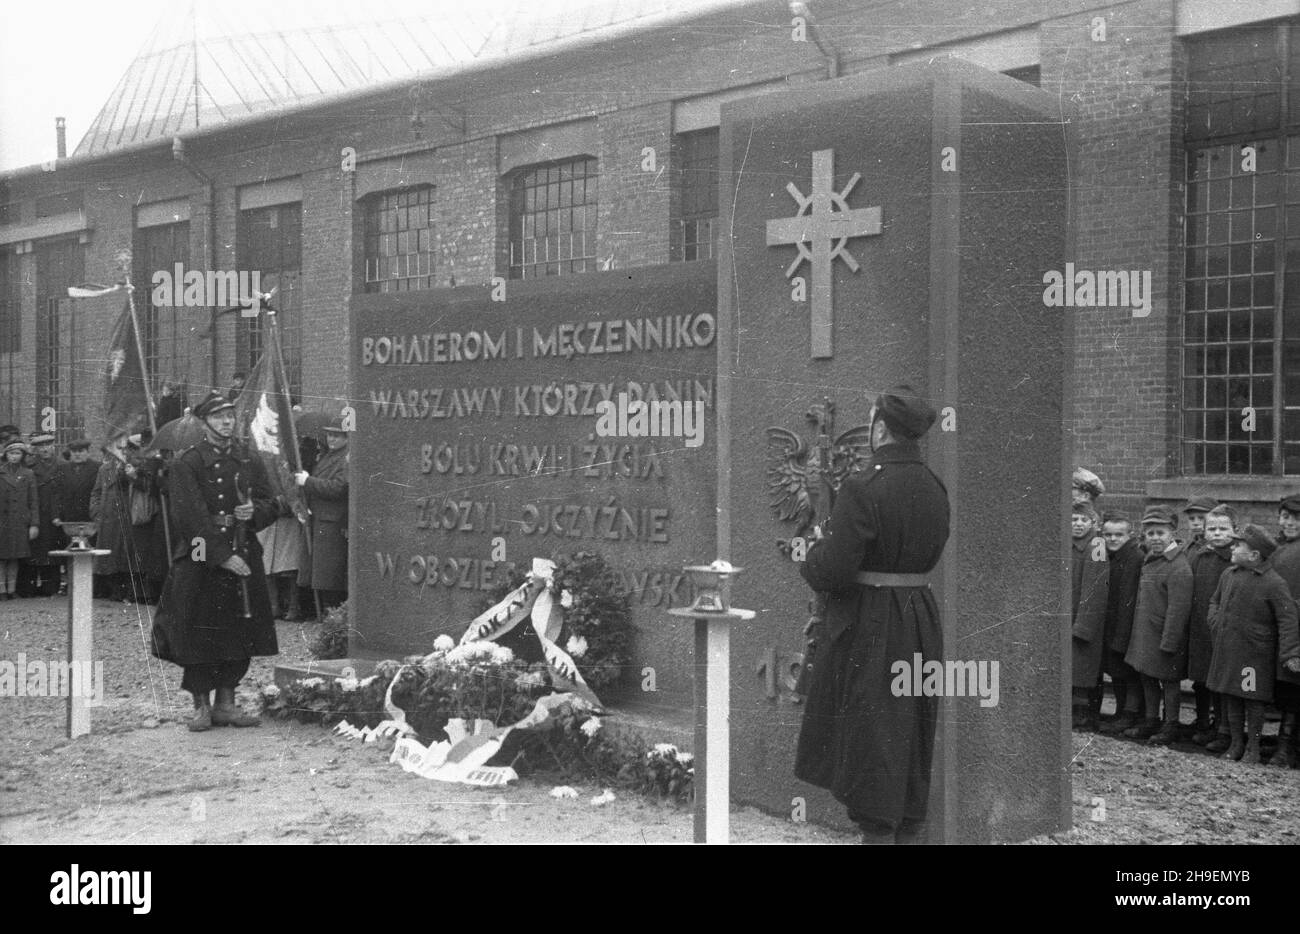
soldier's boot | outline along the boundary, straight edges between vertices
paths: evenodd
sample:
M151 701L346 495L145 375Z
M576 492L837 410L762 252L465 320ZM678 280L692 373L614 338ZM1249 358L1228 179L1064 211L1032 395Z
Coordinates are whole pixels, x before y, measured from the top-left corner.
M1300 759L1300 724L1296 723L1299 718L1297 714L1284 712L1279 730L1277 751L1270 760L1269 765L1285 768L1294 768Z
M1215 754L1220 754L1227 750L1231 744L1231 740L1230 735L1226 721L1218 725L1216 735L1204 746L1207 752Z
M284 578L284 586L288 591L288 609L284 616L284 620L288 622L296 622L302 620L300 605L299 589L297 585L296 576L290 575Z
M1104 724L1100 728L1100 732L1107 735L1118 735L1138 724L1138 717L1135 711L1122 711L1115 719Z
M1171 745L1179 739L1180 728L1178 722L1167 722L1162 725L1158 731L1147 740L1147 745L1160 746L1166 746Z
M1245 752L1245 741L1244 712L1242 708L1240 699L1233 699L1228 708L1227 713L1230 743L1222 758L1235 761L1240 760Z
M246 713L235 704L235 692L233 688L217 688L216 693L216 701L211 710L211 724L217 726L255 727L260 725L260 718Z
M1261 761L1260 745L1265 709L1265 705L1261 702L1249 701L1246 706L1245 717L1246 725L1244 730L1246 742L1243 754L1240 761L1244 764L1258 765Z
M208 731L212 726L212 710L208 694L204 693L194 695L194 714L187 723L187 730L194 732Z
M1145 740L1156 734L1161 729L1162 723L1159 719L1151 718L1146 718L1136 725L1124 730L1122 735L1129 738Z

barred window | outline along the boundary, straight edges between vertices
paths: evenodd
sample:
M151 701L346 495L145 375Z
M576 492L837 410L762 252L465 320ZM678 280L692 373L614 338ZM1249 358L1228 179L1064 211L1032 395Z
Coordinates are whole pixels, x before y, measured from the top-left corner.
M1292 45L1300 33L1291 22L1228 32L1189 42L1182 386L1182 468L1187 475L1255 475L1300 474L1300 128Z
M672 203L670 259L674 261L689 261L712 258L714 254L715 230L718 213L718 128L707 129L679 134L674 139L674 155L677 161L677 191Z
M165 379L175 385L190 382L193 344L190 336L196 320L196 309L183 307L181 282L174 283L175 295L172 305L156 305L153 300L153 275L161 270L172 276L177 263L188 270L190 226L188 220L177 223L137 229L133 264L136 272L135 295L146 367L156 395Z
M302 214L300 202L241 211L239 219L238 242L239 272L259 272L261 292L276 290L272 303L278 312L278 323L286 371L292 397L301 399L302 337L301 267L302 263ZM264 318L238 315L236 332L237 370L251 371L267 347Z
M421 187L376 195L366 200L364 212L364 279L366 292L390 292L428 289L434 286L434 245L432 213L433 186Z
M84 385L88 376L85 366L78 358L83 354L79 334L81 321L72 308L73 300L68 298L67 289L84 281L85 247L74 238L40 242L35 249L37 306L35 343L36 361L36 392L37 412L51 407L57 415L55 435L59 443L65 443L85 431L83 399L96 388Z
M598 163L595 158L580 157L524 169L515 174L510 184L509 225L509 274L511 278L530 278L587 272L596 270L596 236L598 193Z

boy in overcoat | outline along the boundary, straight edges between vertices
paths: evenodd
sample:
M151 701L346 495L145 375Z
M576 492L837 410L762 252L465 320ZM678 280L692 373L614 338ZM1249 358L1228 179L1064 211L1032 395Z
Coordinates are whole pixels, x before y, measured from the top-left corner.
M1193 681L1196 707L1196 721L1192 741L1198 745L1213 744L1219 753L1226 749L1229 741L1227 724L1220 697L1210 690L1206 684L1213 647L1212 637L1208 622L1208 612L1211 600L1218 587L1222 575L1231 565L1231 555L1237 520L1235 512L1230 506L1216 506L1205 515L1202 546L1191 559L1193 578L1192 608L1189 621L1187 678ZM1209 718L1213 706L1214 724Z
M310 557L304 556L306 568L299 581L320 592L322 607L336 606L345 599L348 583L348 528L349 458L347 447L348 433L341 423L336 423L324 429L328 451L318 460L310 476L305 470L297 473L294 478L304 491L309 509L312 547Z
M1141 723L1124 731L1124 736L1147 740L1156 745L1167 745L1177 739L1181 696L1180 683L1186 668L1186 639L1192 599L1193 575L1182 546L1174 537L1177 524L1176 515L1167 507L1155 505L1145 511L1142 522L1148 549L1142 571L1131 639L1125 660L1140 674L1148 717ZM1164 703L1163 723L1156 715Z
M1092 700L1100 675L1104 645L1104 627L1109 587L1109 568L1104 540L1096 534L1096 511L1089 502L1075 502L1072 507L1071 527L1072 545L1072 660L1073 728L1091 730L1097 727L1092 711Z
M1233 567L1224 574L1209 609L1209 622L1216 638L1207 684L1213 690L1222 693L1233 741L1223 757L1257 765L1260 761L1260 743L1265 707L1273 698L1276 666L1280 663L1290 673L1300 673L1300 618L1289 590L1269 561L1277 546L1275 540L1258 526L1247 524L1235 535L1232 553Z
M1132 523L1123 513L1109 513L1103 518L1102 536L1107 548L1109 577L1107 607L1104 628L1105 636L1104 670L1110 677L1115 697L1115 718L1101 726L1102 733L1117 734L1137 724L1143 716L1143 697L1139 674L1124 660L1130 640L1144 556L1132 536Z
M1191 497L1181 511L1187 522L1189 537L1184 549L1190 563L1206 546L1204 538L1205 519L1209 512L1218 505L1217 501L1208 496Z
M49 552L61 548L65 542L58 524L62 511L62 491L61 474L55 453L55 437L49 433L32 436L29 443L35 457L31 468L37 484L40 518L38 535L31 543L31 553L27 561L19 590L26 596L54 596L59 592L63 560L49 557Z
M1300 675L1292 673L1279 663L1275 688L1275 704L1281 711L1277 752L1268 764L1274 766L1295 768L1300 762ZM1271 560L1274 568L1287 584L1293 598L1300 600L1300 494L1293 494L1284 498L1279 505L1279 546Z

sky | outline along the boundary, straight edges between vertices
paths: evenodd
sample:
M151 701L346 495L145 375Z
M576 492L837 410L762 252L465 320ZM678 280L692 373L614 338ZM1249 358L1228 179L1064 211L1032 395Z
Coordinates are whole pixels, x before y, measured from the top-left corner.
M66 117L68 149L71 153L167 7L169 0L47 0L41 3L5 3L4 28L0 32L0 170L40 163L55 157L55 116Z

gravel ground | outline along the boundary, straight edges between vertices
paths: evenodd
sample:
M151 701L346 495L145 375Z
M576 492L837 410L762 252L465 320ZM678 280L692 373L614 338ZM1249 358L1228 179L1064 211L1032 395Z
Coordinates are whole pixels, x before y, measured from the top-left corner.
M95 658L104 662L105 704L93 710L93 734L71 742L65 738L64 701L56 698L12 697L0 698L0 843L126 843L689 842L693 836L690 811L629 795L597 808L589 802L602 789L580 786L578 799L552 799L551 784L526 778L506 789L477 789L417 779L386 763L387 752L297 722L267 721L258 729L188 733L189 696L179 689L179 670L147 655L148 608L95 601ZM1223 762L1191 747L1158 749L1094 734L1074 734L1074 830L1029 843L1300 843L1300 772ZM58 659L66 652L66 601L52 598L0 602L0 659ZM743 809L732 810L732 836L736 842L793 843L851 843L853 837ZM256 659L245 683L243 702L256 709L251 693L271 679L275 661L305 661L312 625L278 623L282 654L276 659Z

